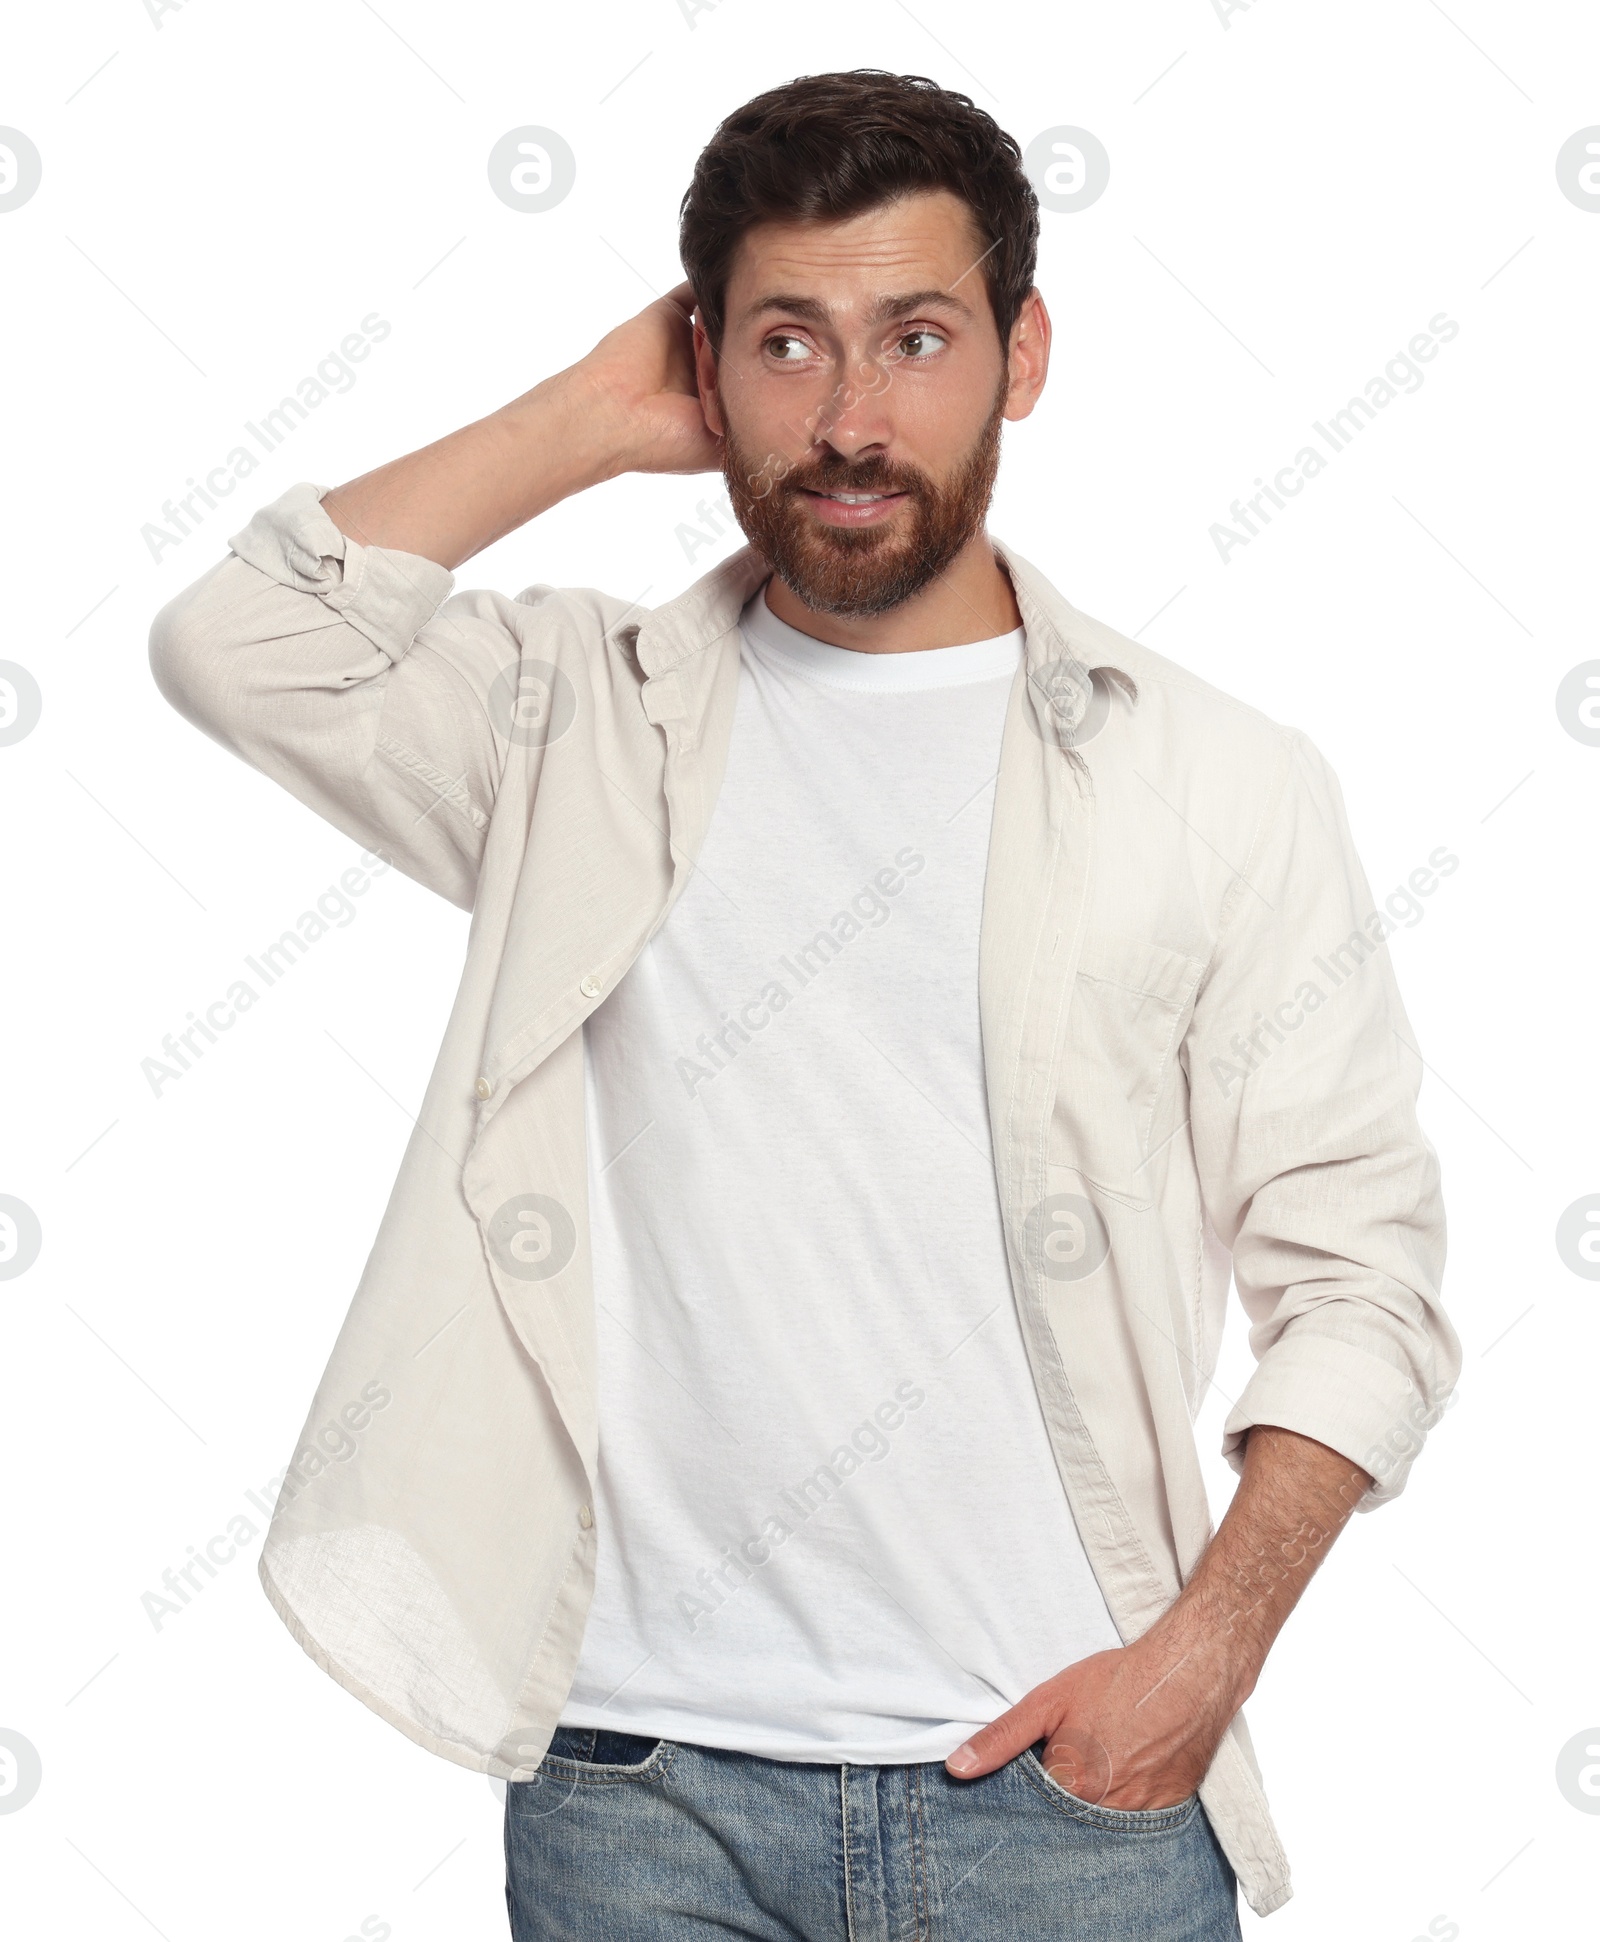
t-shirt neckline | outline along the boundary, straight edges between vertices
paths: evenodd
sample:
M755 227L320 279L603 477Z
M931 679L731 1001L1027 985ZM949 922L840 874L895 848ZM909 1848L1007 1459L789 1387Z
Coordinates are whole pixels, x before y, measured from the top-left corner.
M998 637L950 646L888 653L864 652L823 641L795 629L771 612L763 585L745 606L740 621L746 642L759 653L764 652L801 677L824 686L858 691L904 692L970 685L1012 676L1022 656L1026 630L1020 627Z

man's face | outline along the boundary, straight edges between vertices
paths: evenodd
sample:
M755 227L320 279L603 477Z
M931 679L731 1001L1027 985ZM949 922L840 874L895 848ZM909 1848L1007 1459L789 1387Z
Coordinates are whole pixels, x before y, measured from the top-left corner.
M1030 298L1012 338L1025 353L1008 361L995 326L980 261L985 249L966 205L946 191L909 195L844 223L762 224L743 237L726 290L721 355L697 335L701 391L709 421L724 438L724 470L732 505L746 536L806 605L817 612L856 616L880 615L922 591L981 529L997 472L1001 419L1026 415L1041 385L1048 326L1037 297Z

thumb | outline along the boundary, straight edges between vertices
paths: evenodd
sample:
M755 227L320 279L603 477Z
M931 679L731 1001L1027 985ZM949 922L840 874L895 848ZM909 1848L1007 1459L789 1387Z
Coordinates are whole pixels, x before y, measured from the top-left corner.
M957 1748L945 1761L946 1770L959 1779L974 1779L994 1771L1046 1736L1051 1722L1047 1718L1046 1696L1042 1689L1032 1692Z

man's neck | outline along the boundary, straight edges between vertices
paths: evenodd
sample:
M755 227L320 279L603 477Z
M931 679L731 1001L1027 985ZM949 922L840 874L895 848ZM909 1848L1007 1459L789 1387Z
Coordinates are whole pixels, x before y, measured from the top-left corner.
M1023 624L1010 580L999 563L985 532L980 528L951 564L918 595L880 616L861 617L819 612L811 608L775 573L766 584L766 601L771 613L798 631L831 644L867 653L896 653L964 644L1007 634Z

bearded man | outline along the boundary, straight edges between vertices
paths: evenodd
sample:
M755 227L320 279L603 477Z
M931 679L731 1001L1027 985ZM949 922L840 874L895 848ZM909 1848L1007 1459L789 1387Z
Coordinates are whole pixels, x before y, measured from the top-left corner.
M1460 1364L1438 1293L1444 1238L1436 1159L1413 1114L1420 1069L1333 776L1311 743L1075 608L985 524L1005 426L1027 420L1046 382L1052 327L1034 276L1039 213L1016 143L968 100L921 79L866 71L797 79L731 114L702 153L681 209L682 285L492 416L331 491L301 484L253 517L219 564L156 619L152 663L174 706L325 818L473 915L464 977L394 1193L284 1487L260 1566L272 1604L316 1663L422 1747L506 1780L507 1901L515 1939L1237 1939L1236 1882L1259 1913L1288 1899L1288 1877L1240 1712L1280 1626L1352 1511L1394 1498ZM717 470L750 544L661 608L581 589L453 593L453 568L568 497L621 474ZM1223 1432L1238 1489L1214 1532L1191 1427L1217 1356L1232 1269L1259 1361ZM312 1433L380 1383L349 1461L325 1459ZM1325 995L1306 967L1349 939L1360 971Z

